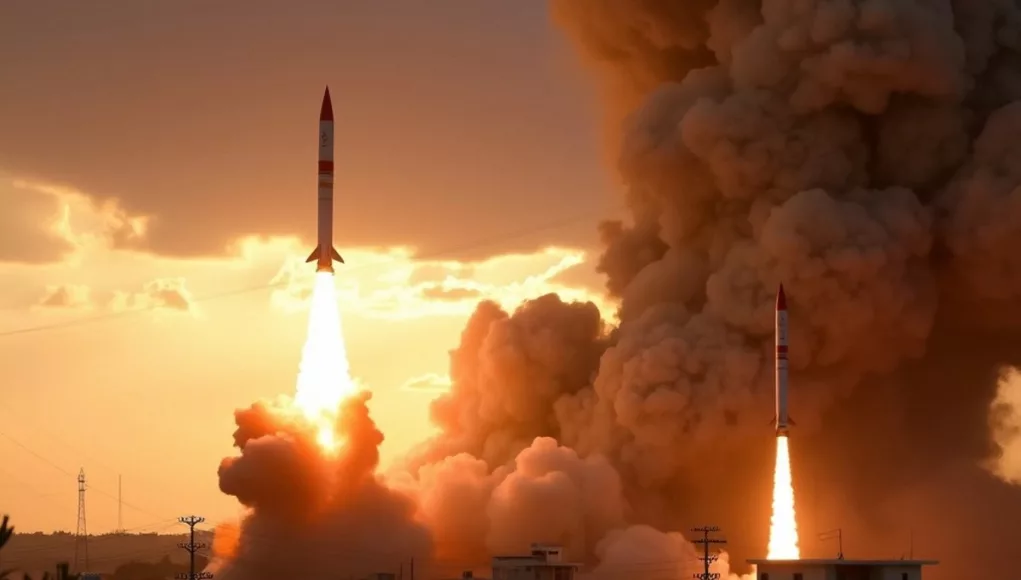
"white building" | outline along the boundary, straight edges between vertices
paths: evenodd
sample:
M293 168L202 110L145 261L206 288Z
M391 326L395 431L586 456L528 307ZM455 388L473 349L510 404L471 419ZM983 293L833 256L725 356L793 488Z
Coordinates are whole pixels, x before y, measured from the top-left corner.
M532 543L530 555L512 556L493 556L492 561L492 580L574 580L576 572L580 564L565 562L563 558L563 549L558 546L549 546Z
M926 560L861 560L827 559L776 560L756 559L747 561L757 566L757 580L922 580L922 566L936 564L939 562Z

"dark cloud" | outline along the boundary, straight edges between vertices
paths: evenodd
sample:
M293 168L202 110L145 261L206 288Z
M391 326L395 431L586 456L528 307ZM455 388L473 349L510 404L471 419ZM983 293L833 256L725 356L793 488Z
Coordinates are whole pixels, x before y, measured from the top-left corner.
M31 264L43 264L60 262L74 249L74 245L55 229L61 217L61 202L56 196L25 187L17 187L8 182L0 180L0 206L4 207L0 214L0 262Z

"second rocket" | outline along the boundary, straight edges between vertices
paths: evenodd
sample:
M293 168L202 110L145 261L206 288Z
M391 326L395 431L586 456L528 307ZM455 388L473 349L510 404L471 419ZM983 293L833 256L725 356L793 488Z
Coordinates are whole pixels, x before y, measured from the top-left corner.
M791 422L788 412L788 394L789 390L788 373L788 314L785 294L782 283L777 291L775 310L775 422L777 436L787 436Z
M334 171L334 127L332 105L328 87L326 87L322 103L319 122L318 159L318 218L317 245L305 262L317 262L316 272L333 272L333 261L345 263L333 245L333 193Z

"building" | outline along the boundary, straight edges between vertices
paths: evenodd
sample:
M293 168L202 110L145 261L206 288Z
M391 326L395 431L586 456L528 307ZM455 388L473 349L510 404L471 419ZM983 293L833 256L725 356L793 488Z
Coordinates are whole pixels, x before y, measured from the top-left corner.
M464 571L459 578L456 579L452 578L447 580L490 580L485 578L474 576L474 573L471 571Z
M747 561L757 566L757 580L922 580L922 566L936 564L939 562L926 560L866 560L820 559L780 560L755 559Z
M574 580L575 576L580 564L565 562L563 558L563 549L558 546L549 546L537 544L532 544L530 554L518 556L493 556L492 561L492 580Z

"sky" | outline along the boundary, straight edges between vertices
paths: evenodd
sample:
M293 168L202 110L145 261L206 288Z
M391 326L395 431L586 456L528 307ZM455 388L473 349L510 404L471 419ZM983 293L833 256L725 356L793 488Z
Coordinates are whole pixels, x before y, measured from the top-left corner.
M372 412L386 435L384 461L430 433L426 403L443 390L449 354L476 302L486 297L509 307L553 290L568 298L592 299L609 313L595 269L596 221L619 210L604 166L594 92L540 2L417 1L412 0L286 3L272 0L146 2L111 0L101 6L73 0L7 0L0 4L0 268L0 498L21 531L76 528L76 472L86 470L88 532L100 533L117 528L117 476L123 477L123 528L161 530L180 515L195 513L213 522L237 515L236 502L217 491L217 465L231 450L234 409L293 391L307 321L304 301L313 271L302 262L314 245L317 118L324 85L330 85L336 124L336 245L347 261L336 273L352 373L373 393Z

